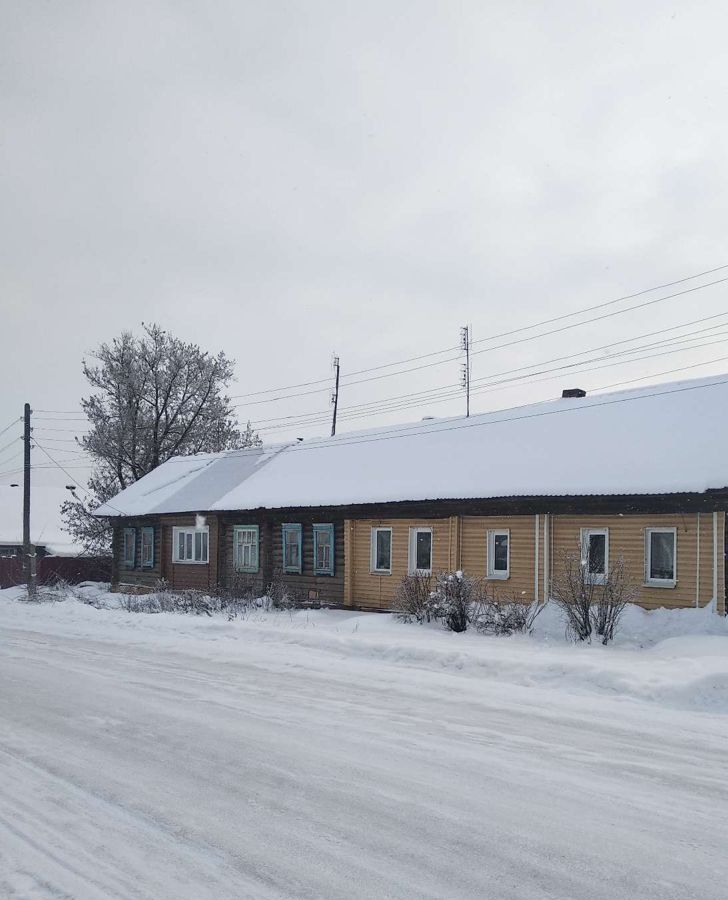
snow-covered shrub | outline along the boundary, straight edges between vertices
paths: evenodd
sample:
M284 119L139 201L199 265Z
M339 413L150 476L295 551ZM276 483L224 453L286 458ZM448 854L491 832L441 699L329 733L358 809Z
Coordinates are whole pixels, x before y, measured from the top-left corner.
M481 579L464 575L462 571L440 573L436 578L435 585L431 595L431 603L446 628L455 632L463 632L471 625L476 624L482 617L490 602L486 583Z
M203 614L210 616L221 608L219 600L196 590L189 589L178 591L172 590L142 594L126 593L119 594L119 607L127 612L142 613L179 612L198 615Z
M551 587L552 598L565 616L568 631L576 640L588 641L595 632L605 645L612 639L620 618L626 606L636 598L638 592L636 584L632 581L621 558L611 565L605 575L596 575L590 571L583 553L565 552L561 556Z
M454 632L465 632L473 619L474 605L480 601L476 589L476 583L474 579L464 576L461 571L451 573L443 573L437 576L435 589L433 593L442 612L442 620L445 627Z
M165 595L175 598L176 606L177 611L199 615L204 614L211 616L213 612L220 610L220 604L219 599L210 596L200 591L192 589L188 589L176 594Z
M267 589L263 602L264 607L268 609L290 609L294 608L300 604L300 599L295 591L291 590L290 586L287 585L279 573L275 573L271 582Z
M432 576L421 574L406 575L397 587L393 601L392 609L396 617L403 622L410 622L414 621L420 624L438 619L442 614L432 590Z
M534 601L528 601L520 597L510 597L502 599L487 597L479 606L473 623L479 631L500 635L508 635L516 633L529 634L533 629L535 620L544 608L545 604Z

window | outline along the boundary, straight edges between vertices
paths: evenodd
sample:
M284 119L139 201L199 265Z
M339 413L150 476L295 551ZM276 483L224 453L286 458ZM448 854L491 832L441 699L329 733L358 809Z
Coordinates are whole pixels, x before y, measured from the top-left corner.
M370 562L370 568L372 573L381 574L391 574L392 536L392 529L387 527L373 527L371 531Z
M136 560L136 528L124 528L123 535L123 540L122 557L123 565L127 568L134 568Z
M283 524L282 529L283 551L283 569L285 573L302 573L302 526L299 524Z
M488 530L487 535L487 577L495 579L509 579L510 546L509 530Z
M647 528L646 533L646 583L656 586L674 587L676 583L676 547L677 533L675 528Z
M313 533L314 574L334 575L334 543L335 537L333 524L313 524Z
M409 574L422 574L429 575L432 571L432 528L410 528L409 565Z
M259 527L255 525L234 526L233 535L233 548L234 566L237 571L256 573L259 569Z
M155 532L154 527L149 526L142 528L141 541L141 563L143 568L154 568L154 554Z
M604 584L608 571L609 543L608 529L581 529L582 565L595 584Z
M173 561L177 563L194 564L207 564L209 557L209 526L197 527L173 527Z

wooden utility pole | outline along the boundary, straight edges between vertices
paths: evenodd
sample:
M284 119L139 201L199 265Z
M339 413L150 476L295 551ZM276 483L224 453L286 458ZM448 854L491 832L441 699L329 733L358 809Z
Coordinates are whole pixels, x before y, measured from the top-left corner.
M462 367L462 386L465 390L466 394L466 417L470 416L470 388L471 372L470 355L471 329L468 325L461 327L461 345L465 353L466 360Z
M31 406L27 402L24 407L24 475L23 498L23 568L29 597L35 596L36 588L36 577L35 554L34 549L31 544L30 525L31 479Z
M335 383L332 395L333 412L331 436L334 436L336 432L336 427L338 403L339 391L340 369L340 361L338 356L334 356Z

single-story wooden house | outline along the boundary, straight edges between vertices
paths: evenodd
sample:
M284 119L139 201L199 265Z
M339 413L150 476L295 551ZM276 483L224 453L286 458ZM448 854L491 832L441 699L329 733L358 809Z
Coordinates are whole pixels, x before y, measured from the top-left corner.
M725 512L728 507L728 375L585 397L581 391L569 391L556 400L464 418L440 419L270 447L171 459L95 511L114 522L114 583L118 588L152 586L162 577L178 588L247 585L261 591L277 576L306 598L365 608L389 608L399 581L408 573L459 570L488 579L498 595L545 599L563 552L579 552L595 578L603 577L615 559L623 559L645 607L713 606L725 613Z

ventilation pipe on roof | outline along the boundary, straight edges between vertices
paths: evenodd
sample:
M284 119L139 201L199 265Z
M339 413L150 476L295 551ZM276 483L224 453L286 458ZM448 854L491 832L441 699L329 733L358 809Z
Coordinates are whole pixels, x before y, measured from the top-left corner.
M562 392L562 398L566 399L569 398L582 398L586 396L586 391L582 389L578 388L573 388L571 389L564 389Z

